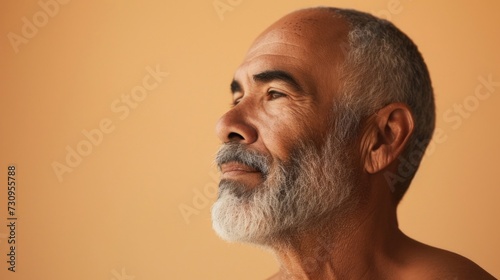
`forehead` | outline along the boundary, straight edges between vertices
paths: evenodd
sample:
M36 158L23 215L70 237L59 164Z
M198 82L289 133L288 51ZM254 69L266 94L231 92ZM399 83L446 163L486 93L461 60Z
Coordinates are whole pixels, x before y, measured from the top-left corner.
M348 31L348 24L334 12L316 9L309 9L294 12L280 19L265 30L254 42L249 50L249 54L270 43L288 43L288 44L302 47L321 52L320 55L324 55L327 50L331 54L331 50L336 48L339 43L345 41Z
M302 10L288 15L276 22L263 32L254 42L250 48L243 62L235 73L235 80L247 79L260 72L270 70L283 70L289 72L301 80L306 80L317 85L322 83L326 86L336 86L332 84L326 85L324 80L326 76L335 76L338 67L344 58L342 45L346 42L348 27L346 23L331 12L308 10Z

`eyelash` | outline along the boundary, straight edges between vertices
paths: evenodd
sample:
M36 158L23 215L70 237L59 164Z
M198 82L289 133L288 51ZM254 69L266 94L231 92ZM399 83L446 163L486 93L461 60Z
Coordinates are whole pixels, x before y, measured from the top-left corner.
M271 97L270 98L270 100L274 100L281 97L286 97L286 94L273 90L267 92L267 96ZM234 100L231 104L232 107L236 106L240 101L242 97L239 98Z
M269 90L267 94L271 99L272 100L276 99L280 97L285 97L286 95L284 93L273 90L270 91ZM278 97L277 97L273 95L278 95Z

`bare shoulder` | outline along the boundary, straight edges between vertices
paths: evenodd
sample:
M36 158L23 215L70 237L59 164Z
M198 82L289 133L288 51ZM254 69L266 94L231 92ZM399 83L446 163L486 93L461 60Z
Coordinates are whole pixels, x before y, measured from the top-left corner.
M405 267L404 271L405 279L449 279L451 280L472 279L484 280L497 279L468 258L452 252L427 245L417 242L419 244L414 248L412 256L409 258L410 262Z
M397 265L393 266L383 266L379 268L379 277L372 277L366 279L395 279L418 280L467 280L471 279L478 280L493 280L497 279L478 265L469 259L458 254L424 244L409 238L403 250L405 253L396 255L394 261ZM281 280L289 279L280 272L265 279L268 280Z

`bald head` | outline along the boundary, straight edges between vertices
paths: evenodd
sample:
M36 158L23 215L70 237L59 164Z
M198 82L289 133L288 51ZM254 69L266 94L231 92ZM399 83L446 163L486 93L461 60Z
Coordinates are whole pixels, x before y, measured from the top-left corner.
M340 58L342 52L339 46L347 44L349 28L348 23L332 10L319 8L311 8L293 12L285 16L266 29L255 41L249 51L249 55L256 49L270 42L282 41L292 45L298 45L306 47L310 55L323 59L331 59L333 54Z

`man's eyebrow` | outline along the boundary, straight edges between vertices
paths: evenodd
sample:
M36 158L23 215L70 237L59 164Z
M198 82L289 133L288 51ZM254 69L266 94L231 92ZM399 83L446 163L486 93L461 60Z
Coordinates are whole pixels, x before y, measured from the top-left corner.
M303 92L302 88L295 78L289 73L285 71L281 70L269 70L254 75L253 77L254 81L258 82L265 83L277 80L282 81L290 85L298 92ZM240 83L237 80L233 79L230 85L231 92L234 94L238 92L242 92L242 88Z
M297 81L293 76L293 75L285 71L281 70L268 70L270 71L265 71L257 74L253 76L254 81L258 82L262 82L264 83L273 81L277 80L282 81L292 86L295 90L299 92L303 92L303 90L299 83Z

